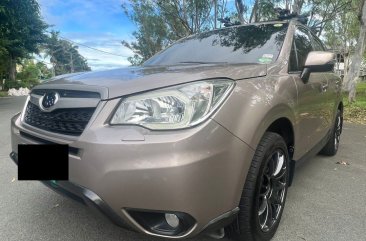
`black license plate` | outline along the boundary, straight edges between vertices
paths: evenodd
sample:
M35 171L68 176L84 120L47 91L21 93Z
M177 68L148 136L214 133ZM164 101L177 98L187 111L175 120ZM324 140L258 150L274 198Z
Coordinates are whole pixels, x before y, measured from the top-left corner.
M18 147L18 180L69 180L69 174L68 170L69 168L68 149L69 149L68 145L52 144L19 144Z

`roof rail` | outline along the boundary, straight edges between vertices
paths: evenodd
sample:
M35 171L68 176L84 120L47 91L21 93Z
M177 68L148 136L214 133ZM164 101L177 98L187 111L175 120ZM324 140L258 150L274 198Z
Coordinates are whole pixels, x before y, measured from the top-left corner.
M308 21L308 14L304 14L300 15L296 13L291 13L290 10L286 9L278 8L274 8L275 13L277 13L277 19L271 20L273 21L277 21L292 20L296 20L301 23L305 25L307 25ZM241 25L242 24L238 21L232 22L231 21L230 17L226 17L224 18L218 18L218 21L224 24L225 27L228 27L237 25Z
M238 21L232 22L231 21L230 17L226 17L224 18L218 18L218 21L224 24L225 27L228 27L237 25L241 25L242 24Z
M291 13L290 10L286 9L278 8L274 8L275 12L278 14L278 20L282 20L280 21L287 20L292 20L292 19L296 20L305 25L307 25L308 21L308 15L306 14L300 15L296 13Z

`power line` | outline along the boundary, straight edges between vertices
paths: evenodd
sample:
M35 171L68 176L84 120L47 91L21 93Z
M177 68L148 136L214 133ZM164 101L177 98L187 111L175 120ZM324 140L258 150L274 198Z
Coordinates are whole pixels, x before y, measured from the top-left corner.
M76 45L82 46L93 50L101 52L107 54L121 57L126 58L130 56L125 56L113 53L112 53L102 50L92 47L88 46L84 44L81 44L69 39L62 36L58 36L58 37L68 41ZM49 33L51 33L50 31Z
M39 59L35 58L36 61L41 62L47 64L52 64L53 66L54 63L49 62ZM100 61L100 59L90 59L84 58L85 60L90 61ZM60 64L62 63L57 63Z
M64 37L60 36L60 38L64 39L70 42L76 44L74 45L79 45L93 50L101 52L107 54L121 57L126 58L130 56L125 56L117 54L112 53L105 51L95 48L88 46L87 45L78 43Z
M37 62L41 62L46 64L50 64L52 65L56 63L54 63L45 61L43 57L43 60L38 58L34 58ZM92 59L84 58L85 60L90 61L100 61L100 59ZM65 65L65 64L58 63L58 64ZM67 63L66 65L68 65Z
M49 64L53 65L53 63L48 62L40 60L41 59L36 59L36 58L34 59L38 62L41 62L45 64Z

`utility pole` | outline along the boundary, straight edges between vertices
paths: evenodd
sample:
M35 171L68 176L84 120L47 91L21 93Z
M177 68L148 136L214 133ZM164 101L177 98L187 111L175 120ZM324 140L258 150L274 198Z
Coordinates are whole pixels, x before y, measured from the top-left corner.
M53 62L52 67L52 77L55 77L55 65Z
M73 56L71 49L70 51L70 63L71 73L74 73Z
M51 56L50 61L52 64L53 65L52 72L53 77L57 76L56 75L55 70L57 64L57 60L55 54L60 51L65 51L63 46L58 46L60 47L56 48L56 50L51 50Z

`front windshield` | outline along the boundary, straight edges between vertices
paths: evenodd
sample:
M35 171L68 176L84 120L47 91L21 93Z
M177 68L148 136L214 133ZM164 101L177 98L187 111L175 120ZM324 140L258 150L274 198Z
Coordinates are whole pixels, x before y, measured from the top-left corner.
M286 34L288 23L266 23L268 24L250 25L220 29L195 35L182 39L148 60L144 64L144 66L161 65L171 65L195 63L259 63L266 64L274 62L277 58L280 52Z

